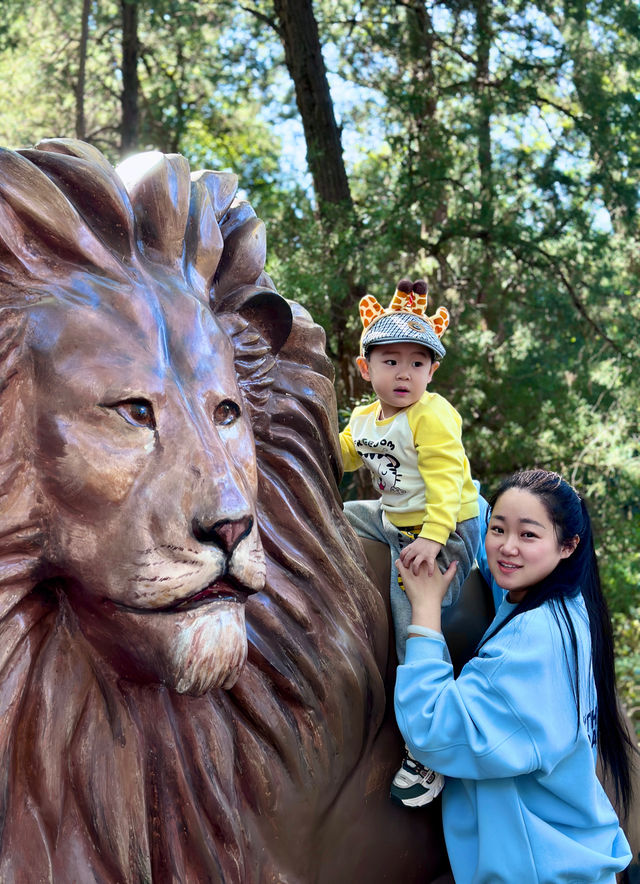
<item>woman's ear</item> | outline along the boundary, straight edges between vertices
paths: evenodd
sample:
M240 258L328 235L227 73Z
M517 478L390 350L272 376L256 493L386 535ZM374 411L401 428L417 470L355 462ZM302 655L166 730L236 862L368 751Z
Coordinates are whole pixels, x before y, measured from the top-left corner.
M574 537L567 541L562 544L561 551L561 558L566 559L574 552L578 545L580 541L579 535L575 535Z
M364 356L357 356L356 363L362 377L365 381L370 381L369 364L367 360Z

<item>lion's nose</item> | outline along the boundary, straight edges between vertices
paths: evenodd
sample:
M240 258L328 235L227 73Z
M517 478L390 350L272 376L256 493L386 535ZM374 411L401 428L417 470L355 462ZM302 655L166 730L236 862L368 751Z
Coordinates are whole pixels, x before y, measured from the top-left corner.
M202 543L215 544L226 553L230 554L243 537L249 534L253 525L253 517L248 515L239 519L233 520L220 520L212 522L204 518L195 517L192 524L192 531L195 538Z

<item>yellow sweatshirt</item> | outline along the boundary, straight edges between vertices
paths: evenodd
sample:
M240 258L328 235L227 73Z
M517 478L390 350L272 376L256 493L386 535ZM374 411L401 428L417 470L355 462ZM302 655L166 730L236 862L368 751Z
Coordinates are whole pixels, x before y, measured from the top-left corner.
M447 400L438 394L426 391L416 403L386 420L377 420L381 405L377 402L354 409L348 425L340 435L341 449L345 471L353 471L364 465L370 470L381 496L381 506L393 524L404 528L421 526L419 535L445 545L457 523L479 515L477 491L471 479L469 463L461 440L461 417Z

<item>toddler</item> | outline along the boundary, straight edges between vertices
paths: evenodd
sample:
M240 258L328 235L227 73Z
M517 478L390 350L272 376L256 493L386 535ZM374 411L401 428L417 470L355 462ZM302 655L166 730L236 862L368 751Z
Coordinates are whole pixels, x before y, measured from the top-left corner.
M357 364L363 378L371 384L377 399L372 404L355 408L340 439L344 468L347 472L367 466L381 495L379 500L345 502L345 513L358 536L384 542L390 547L391 563L390 596L398 662L404 662L406 638L412 609L403 591L395 563L397 558L416 575L424 562L430 575L437 566L443 573L453 560L458 566L442 606L453 604L472 566L480 540L478 493L471 479L469 463L461 441L461 417L445 398L426 389L446 352L440 339L449 323L448 311L441 306L432 317L426 316L427 282L400 280L388 310L382 308L370 294L360 301L360 316L364 325ZM433 800L443 788L443 777L419 764L405 749L405 758L391 785L391 798L407 806L420 806Z

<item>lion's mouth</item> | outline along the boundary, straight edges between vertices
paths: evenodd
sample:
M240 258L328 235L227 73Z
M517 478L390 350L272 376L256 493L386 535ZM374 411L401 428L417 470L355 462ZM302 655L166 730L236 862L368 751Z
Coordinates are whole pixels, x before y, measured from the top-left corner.
M205 587L196 591L190 595L163 606L145 607L132 606L116 602L116 607L135 614L180 613L190 611L209 604L222 603L244 604L250 595L254 594L257 590L236 583L233 579L226 578L217 580Z
M249 596L256 590L241 586L229 580L218 580L203 589L198 591L184 599L158 610L172 612L189 610L213 602L230 602L244 604Z

